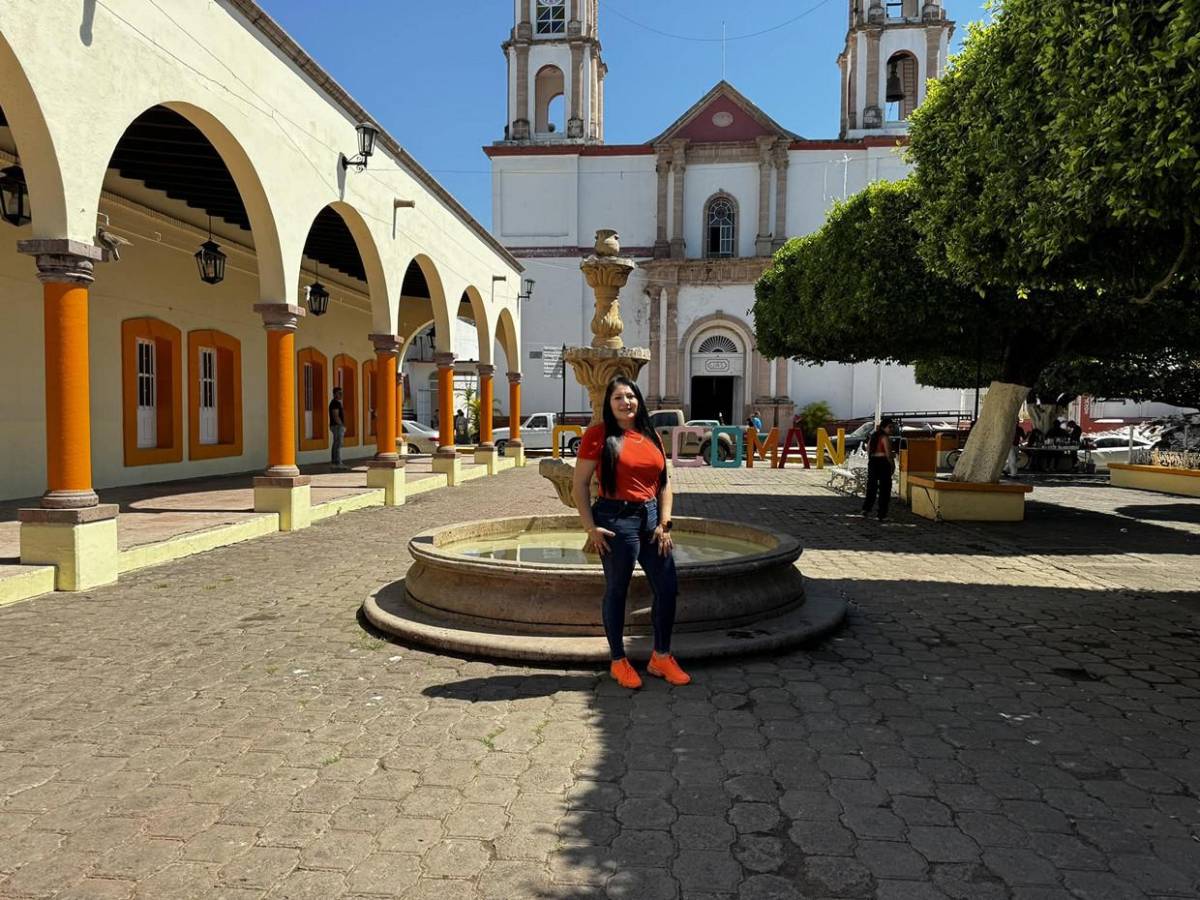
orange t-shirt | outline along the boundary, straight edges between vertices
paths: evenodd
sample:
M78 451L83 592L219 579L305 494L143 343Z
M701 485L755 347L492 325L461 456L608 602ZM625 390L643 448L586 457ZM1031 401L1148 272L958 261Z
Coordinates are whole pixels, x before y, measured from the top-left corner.
M611 497L601 492L601 496L610 499L634 501L645 501L657 498L660 477L666 464L664 455L653 440L637 432L627 431L623 440L616 468L616 495ZM582 438L578 454L580 459L600 461L605 441L605 428L602 423L589 427Z

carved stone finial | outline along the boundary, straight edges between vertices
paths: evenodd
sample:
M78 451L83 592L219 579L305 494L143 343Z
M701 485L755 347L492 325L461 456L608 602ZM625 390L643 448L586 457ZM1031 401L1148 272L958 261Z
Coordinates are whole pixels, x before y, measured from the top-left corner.
M619 235L615 230L609 229L599 229L596 233L595 251L598 256L605 257L611 257L619 255L620 251Z

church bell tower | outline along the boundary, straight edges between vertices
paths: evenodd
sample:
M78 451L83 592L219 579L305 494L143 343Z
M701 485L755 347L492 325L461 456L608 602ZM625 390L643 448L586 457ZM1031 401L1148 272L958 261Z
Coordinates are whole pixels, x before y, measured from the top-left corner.
M514 26L509 39L502 45L508 66L508 117L502 144L541 144L564 143L594 144L603 143L603 101L606 67L602 61L598 30L598 0L514 0Z
M903 134L907 129L907 118L925 98L927 80L938 78L944 72L954 23L947 19L942 0L849 0L849 25L845 48L837 59L841 75L841 137L846 138Z

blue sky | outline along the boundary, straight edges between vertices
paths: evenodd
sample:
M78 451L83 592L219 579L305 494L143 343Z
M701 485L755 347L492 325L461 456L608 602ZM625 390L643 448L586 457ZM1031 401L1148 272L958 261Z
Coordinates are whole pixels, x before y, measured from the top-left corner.
M506 70L500 46L512 25L512 0L353 0L260 0L261 5L487 227L491 220L490 171L481 147L501 138L506 114ZM609 72L606 82L606 143L641 143L657 135L719 80L722 74L722 21L727 27L725 78L785 127L807 138L837 137L839 101L835 60L845 36L848 0L742 0L600 0L601 39ZM967 21L982 19L984 0L947 0L948 13L958 24L955 41L962 39ZM738 38L771 28L803 14L796 22L757 37ZM691 38L686 40L662 36L651 29Z

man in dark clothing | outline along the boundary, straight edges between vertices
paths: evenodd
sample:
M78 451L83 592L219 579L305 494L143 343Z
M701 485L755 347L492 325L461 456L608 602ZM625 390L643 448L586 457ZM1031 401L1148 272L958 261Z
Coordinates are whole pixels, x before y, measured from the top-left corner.
M868 474L866 494L863 507L863 516L869 515L878 497L879 504L878 517L881 522L886 519L890 501L894 466L892 458L891 436L894 432L894 422L889 418L883 418L870 436L867 444L868 462Z
M344 409L342 401L343 391L341 387L334 387L333 396L328 408L330 433L332 438L331 449L331 457L332 467L336 469L348 468L342 465L341 451L346 430L344 415Z

